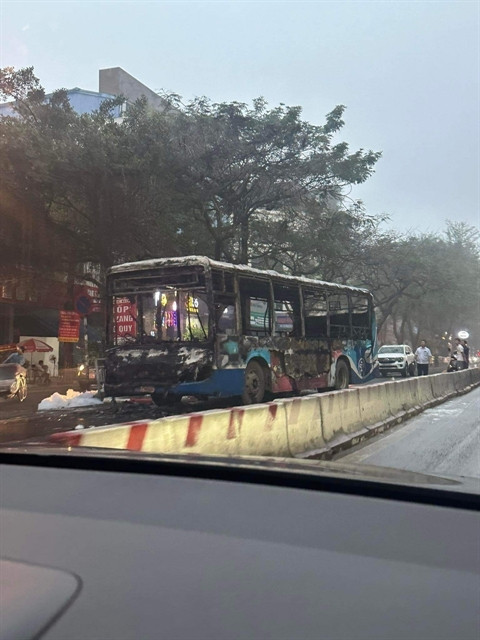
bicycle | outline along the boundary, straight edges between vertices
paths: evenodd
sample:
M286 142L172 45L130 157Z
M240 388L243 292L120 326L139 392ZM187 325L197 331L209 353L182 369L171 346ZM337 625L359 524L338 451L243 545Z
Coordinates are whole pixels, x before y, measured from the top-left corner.
M26 399L28 392L28 387L27 383L26 376L18 374L15 381L16 383L16 387L14 391L13 388L10 398L17 397L20 402L22 402Z

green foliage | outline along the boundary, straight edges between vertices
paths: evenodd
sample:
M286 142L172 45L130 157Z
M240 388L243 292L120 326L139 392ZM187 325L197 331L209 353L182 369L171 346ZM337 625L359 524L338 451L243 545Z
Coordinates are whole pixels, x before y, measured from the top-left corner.
M339 107L327 116L326 126L315 126L301 120L301 108L282 105L270 110L262 98L255 100L252 108L238 102L214 104L201 97L180 109L170 121L169 153L176 190L184 199L190 217L195 226L207 232L213 242L212 253L216 258L245 263L255 255L252 243L252 228L258 220L270 219L275 224L279 211L287 212L305 200L322 202L328 197L342 199L344 189L351 184L363 182L371 173L380 153L360 150L350 155L347 144L333 144L333 135L343 124L341 117L344 107Z
M431 338L460 328L458 324L479 328L479 231L461 223L448 223L444 235L405 236L382 230L387 218L369 216L362 203L347 198L352 185L364 182L373 172L381 153L362 149L351 151L347 143L337 139L344 125L345 106L338 105L326 116L324 125L313 125L303 120L301 107L281 104L271 109L263 98L256 98L251 106L238 102L216 104L203 97L184 104L177 94L164 95L165 111L153 111L143 99L130 104L123 119L115 119L113 110L125 100L121 97L105 102L96 113L79 115L71 108L65 89L46 96L32 68L18 70L0 69L0 97L15 100L16 117L0 117L0 169L2 173L0 208L0 270L15 261L35 268L75 273L79 264L92 261L102 271L113 263L150 257L198 253L233 262L247 263L291 273L369 287L375 294L380 328L390 327L399 341L416 342L420 334ZM30 232L27 241L14 230L17 220Z

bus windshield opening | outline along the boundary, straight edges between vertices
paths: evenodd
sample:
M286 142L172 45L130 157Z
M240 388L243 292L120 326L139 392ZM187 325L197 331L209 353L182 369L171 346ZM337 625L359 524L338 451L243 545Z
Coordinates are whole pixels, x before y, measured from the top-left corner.
M167 341L207 341L209 337L210 325L210 317L205 291L196 289L186 290L170 288L164 288L145 293L145 292L113 297L113 303L110 342L116 346L130 342L151 343Z

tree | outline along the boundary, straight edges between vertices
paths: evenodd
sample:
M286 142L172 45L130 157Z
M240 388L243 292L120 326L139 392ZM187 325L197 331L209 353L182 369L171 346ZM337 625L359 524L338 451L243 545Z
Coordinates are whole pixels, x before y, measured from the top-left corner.
M177 111L170 121L169 153L175 187L178 193L184 195L184 202L192 223L206 231L213 241L213 256L235 262L246 263L254 254L251 244L253 228L259 220L277 222L279 217L287 217L305 201L319 205L330 200L342 201L345 186L364 182L372 172L381 153L360 150L350 154L345 143L333 145L333 136L343 125L344 106L337 107L327 116L325 126L314 126L302 120L300 107L288 107L284 105L269 110L263 98L255 100L252 108L238 102L214 104L203 98L193 101L183 108L176 102ZM256 234L262 228L257 225Z
M368 216L361 202L354 202L349 207L341 206L334 200L322 203L312 198L301 207L257 217L253 230L252 256L256 264L296 275L306 275L329 281L352 284L361 284L358 280L358 265L364 258L364 248L378 232L378 228L383 219Z
M10 212L10 218L16 218L21 210L28 211L28 219L34 226L47 225L51 236L60 237L63 251L55 252L56 268L73 272L78 264L89 261L99 264L102 269L118 261L157 255L171 244L170 230L161 215L166 208L166 183L160 179L157 160L163 146L157 144L152 152L138 147L146 144L146 136L141 137L139 142L137 136L146 104L139 102L128 121L120 124L114 119L114 109L123 99L105 101L99 111L92 114L78 115L70 106L66 92L61 89L47 98L30 68L17 72L7 69L0 76L0 90L4 96L15 98L16 117L5 117L0 120L0 163L3 170L2 191L15 196L15 206ZM52 268L51 262L46 261L47 268ZM136 117L136 129L132 124Z
M32 68L15 71L9 68L0 71L0 95L14 99L17 116L0 118L0 167L1 173L0 228L0 270L9 274L15 261L38 270L67 272L72 280L83 262L95 263L102 273L111 264L129 260L195 253L326 280L368 287L375 295L379 329L390 326L399 342L416 342L420 334L430 338L455 331L462 326L478 327L479 231L460 223L449 223L444 234L404 235L382 229L388 218L370 216L361 202L351 201L346 194L351 185L366 181L373 171L381 153L361 150L350 152L346 143L334 141L343 126L344 106L335 107L320 127L303 121L300 107L268 107L263 99L254 100L252 107L237 102L213 104L203 97L185 105L173 93L165 97L166 108L161 112L152 110L143 99L131 104L122 120L114 115L123 98L105 101L97 112L81 115L74 112L63 89L46 96Z
M374 292L377 306L378 325L380 329L387 323L391 324L397 342L418 343L422 336L430 340L437 351L442 349L442 338L453 334L465 325L480 335L479 310L479 255L478 232L475 228L456 223L448 223L445 231L442 235L430 234L404 236L393 234L377 237L375 245L365 248L365 260L359 264L360 276L366 285Z

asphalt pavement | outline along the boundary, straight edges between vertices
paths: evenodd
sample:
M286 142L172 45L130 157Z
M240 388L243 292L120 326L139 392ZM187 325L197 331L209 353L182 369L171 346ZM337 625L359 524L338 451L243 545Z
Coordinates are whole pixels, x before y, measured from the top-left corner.
M66 385L62 382L59 383L53 382L48 385L28 385L28 393L26 398L22 403L16 398L7 399L5 398L0 399L0 422L7 419L13 418L30 416L36 413L38 405L42 400L55 392L65 394L68 388L72 388L72 385Z
M354 464L373 465L414 471L437 475L473 477L480 478L480 386L469 393L427 410L418 416L365 443L338 455L334 459Z

